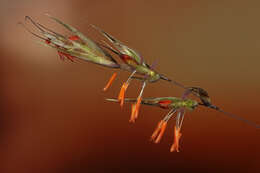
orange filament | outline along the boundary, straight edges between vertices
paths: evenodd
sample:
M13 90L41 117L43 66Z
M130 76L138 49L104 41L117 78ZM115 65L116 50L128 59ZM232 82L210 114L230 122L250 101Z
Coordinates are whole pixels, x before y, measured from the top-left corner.
M118 97L118 101L120 101L120 106L123 107L124 102L125 92L129 84L128 83L124 83L122 86Z
M159 143L165 131L167 124L167 122L162 120L158 123L158 124L156 128L151 137L151 140L155 142L155 143Z
M103 89L103 91L105 91L111 86L117 75L117 73L113 73L113 74L106 85Z
M174 151L179 152L179 141L182 134L181 135L179 127L178 130L175 126L174 140L174 142L171 147L170 151L173 152Z

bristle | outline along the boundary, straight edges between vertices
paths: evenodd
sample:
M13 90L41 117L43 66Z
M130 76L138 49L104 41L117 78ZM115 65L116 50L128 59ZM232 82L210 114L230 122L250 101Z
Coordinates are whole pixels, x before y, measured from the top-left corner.
M111 102L118 102L118 99L108 98L104 99Z
M40 36L37 34L36 34L27 28L23 23L19 22L18 25L20 25L26 29L24 30L26 30L30 33L36 37L41 39L45 41L48 39L46 38L45 38L41 36Z

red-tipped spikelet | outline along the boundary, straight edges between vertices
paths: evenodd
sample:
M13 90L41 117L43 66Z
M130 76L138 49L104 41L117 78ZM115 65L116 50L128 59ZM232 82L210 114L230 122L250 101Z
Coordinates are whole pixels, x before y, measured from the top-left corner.
M120 66L112 56L97 43L84 35L79 31L75 28L69 25L64 23L58 19L48 15L47 16L51 19L60 24L70 31L73 34L68 37L53 31L39 23L34 21L31 17L27 16L25 17L25 21L30 21L32 25L33 25L39 30L39 35L29 30L23 23L19 23L29 32L38 38L44 41L44 45L46 45L57 50L59 55L62 60L69 59L70 61L74 61L74 59L78 59L90 62L104 66L112 68L120 68Z

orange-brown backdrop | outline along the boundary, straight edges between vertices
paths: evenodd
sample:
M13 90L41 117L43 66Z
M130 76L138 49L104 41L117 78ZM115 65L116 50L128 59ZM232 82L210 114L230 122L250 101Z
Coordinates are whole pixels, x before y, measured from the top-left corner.
M36 43L36 39L16 24L24 20L24 15L29 15L38 21L58 31L63 32L62 28L43 15L47 12L78 28L93 38L102 38L94 30L89 27L89 23L93 23L139 51L149 63L158 61L157 70L189 86L200 86L208 90L213 103L228 111L259 123L260 66L260 26L259 22L260 12L260 3L256 1L228 0L221 2L217 0L187 1L174 0L164 1L140 1L136 0L126 1L115 0L109 1L91 0L64 1L0 0L1 38L0 46L1 102L0 127L0 172L38 173L97 172L233 172L253 173L260 171L260 139L259 130L212 110L200 108L186 115L183 127L180 153L170 153L169 148L173 140L173 122L168 126L167 131L161 143L156 145L150 142L149 138L157 123L168 112L157 108L142 106L139 120L134 124L129 124L130 105L126 104L122 111L117 104L105 102L104 97L116 97L120 86L129 74L122 72L108 93L103 93L102 89L113 70L88 63L73 63L60 61L55 51ZM180 96L183 90L164 82L158 82L147 87L144 93L145 97L156 96ZM140 89L140 83L136 82L130 86L127 96L135 97Z

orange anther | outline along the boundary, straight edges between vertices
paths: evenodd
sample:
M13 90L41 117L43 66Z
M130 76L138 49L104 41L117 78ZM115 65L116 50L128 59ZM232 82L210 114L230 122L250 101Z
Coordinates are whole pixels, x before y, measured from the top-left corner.
M103 89L103 91L105 91L111 86L117 75L117 73L113 73L113 74L106 85Z
M129 84L128 83L124 83L121 88L118 98L118 99L120 102L120 106L123 107L124 102L125 92Z
M167 124L167 122L163 121L160 131L160 132L155 141L155 143L159 143L165 131Z
M138 97L136 104L135 114L134 115L135 117L133 118L137 119L139 113L141 102L141 97Z
M159 143L165 131L167 124L167 122L162 120L158 123L158 124L156 128L151 137L151 140L155 142L155 143Z
M180 133L180 129L177 129L175 126L174 140L174 142L171 147L170 151L173 152L174 151L179 152L179 141L182 134Z
M131 115L129 122L130 122L134 123L135 121L135 116L136 104L134 104L136 103L132 104Z

